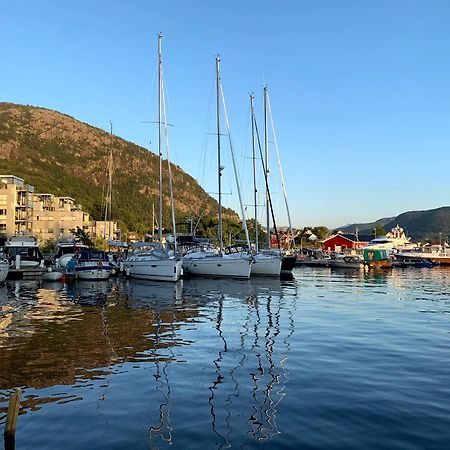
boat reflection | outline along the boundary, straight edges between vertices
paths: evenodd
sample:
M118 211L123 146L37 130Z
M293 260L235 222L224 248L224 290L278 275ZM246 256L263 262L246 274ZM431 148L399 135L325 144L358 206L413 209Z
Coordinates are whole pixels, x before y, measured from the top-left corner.
M102 410L108 411L109 386L115 376L136 370L152 374L145 383L152 393L151 408L155 410L148 422L148 438L152 448L172 444L179 424L173 420L173 410L181 398L188 401L179 390L181 369L194 357L200 366L191 368L193 374L201 371L202 381L199 393L211 417L210 428L222 446L236 445L236 432L243 433L252 440L265 441L278 434L277 413L289 380L288 360L291 336L294 330L293 314L296 307L297 282L272 279L229 280L191 279L172 284L118 278L99 282L81 281L48 287L41 284L17 283L8 287L5 296L0 295L1 316L0 323L0 416L6 412L8 391L19 386L23 389L22 413L39 410L47 403L64 404L84 399L93 388L99 391L98 402Z
M279 280L251 280L245 281L218 280L212 284L206 280L196 280L195 284L187 287L191 295L209 295L213 293L217 306L215 321L218 349L213 364L214 377L208 387L210 394L208 400L210 408L212 430L219 440L218 447L223 448L232 446L231 438L240 426L235 424L238 417L247 417L247 435L258 441L268 440L279 433L276 421L277 408L285 395L285 388L289 379L287 365L290 337L294 331L293 312L292 304L284 304L283 290L296 288L295 284L284 284ZM235 299L246 303L245 316L236 317L229 305L229 299Z

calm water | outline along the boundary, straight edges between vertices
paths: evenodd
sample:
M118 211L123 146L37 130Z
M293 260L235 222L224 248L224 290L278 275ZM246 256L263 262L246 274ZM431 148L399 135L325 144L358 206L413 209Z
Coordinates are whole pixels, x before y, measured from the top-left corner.
M135 449L162 448L180 449L251 448L263 449L324 448L362 449L366 448L437 449L450 448L450 269L407 269L373 273L301 268L294 271L294 281L264 280L237 281L185 280L174 285L121 279L63 285L26 281L10 282L0 290L0 423L3 430L9 393L18 386L23 392L16 438L17 449Z

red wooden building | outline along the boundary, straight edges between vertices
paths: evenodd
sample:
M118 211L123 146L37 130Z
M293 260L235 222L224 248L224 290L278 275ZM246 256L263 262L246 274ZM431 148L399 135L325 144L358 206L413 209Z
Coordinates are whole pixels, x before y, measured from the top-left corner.
M369 241L374 238L370 235L361 235L354 233L346 233L338 232L338 233L328 238L323 241L323 247L325 251L334 252L341 252L347 249L356 249L361 248L367 245Z

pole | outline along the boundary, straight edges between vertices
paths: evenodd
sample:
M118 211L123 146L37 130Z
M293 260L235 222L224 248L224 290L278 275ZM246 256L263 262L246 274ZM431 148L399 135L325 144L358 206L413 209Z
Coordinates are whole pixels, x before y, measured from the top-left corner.
M20 407L20 400L21 390L17 388L11 396L8 407L7 414L6 422L4 431L5 447L6 450L13 449L15 448L15 435L17 423L17 419Z
M270 225L269 204L269 195L268 180L269 170L268 161L269 157L268 146L268 135L267 100L267 86L264 86L264 137L265 159L265 168L266 190L266 213L267 235L267 246L270 250Z
M219 254L222 255L223 253L222 225L222 215L221 192L221 178L223 169L221 165L220 126L220 58L218 55L216 58L216 104L217 126L217 143L218 165L218 201L219 205L218 214L218 227L219 249Z
M162 129L161 125L162 117L162 56L161 47L162 35L160 32L158 35L158 69L159 91L158 99L159 103L158 128L158 140L159 162L159 218L158 237L160 244L162 241L162 230L163 226L162 219L162 197L163 193L162 188Z
M109 171L108 198L109 206L108 204L109 225L109 237L111 240L112 234L111 224L112 214L112 177L113 165L112 150L113 132L113 128L112 121L110 121L110 148L109 167Z
M254 221L255 239L255 250L257 254L259 251L258 227L257 216L257 195L256 172L256 162L255 139L255 125L254 102L254 96L252 93L250 96L251 109L252 129L252 148L253 170L253 176L254 198L254 217L255 223Z

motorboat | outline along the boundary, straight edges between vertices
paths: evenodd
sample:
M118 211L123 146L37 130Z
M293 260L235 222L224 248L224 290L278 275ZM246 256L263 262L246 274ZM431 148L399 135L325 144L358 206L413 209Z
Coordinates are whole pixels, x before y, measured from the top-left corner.
M15 267L17 269L26 269L39 267L44 265L44 258L39 248L36 236L30 235L15 235L10 237L9 237L4 247L4 254L8 259L11 267Z
M367 246L363 248L363 253L364 265L370 268L393 268L393 259L390 255L389 249L381 248L376 248L372 246Z
M396 252L395 258L400 261L429 261L434 264L450 265L450 250L442 245L426 245L422 247L417 247L409 251Z
M132 245L133 250L130 256L124 262L123 266L126 275L134 278L158 281L166 281L175 282L179 280L182 274L182 264L181 259L176 256L173 251L169 250L159 243L147 242L140 242Z
M356 269L360 269L363 265L363 259L360 255L356 254L337 254L331 261L329 265L334 268Z
M74 269L76 278L80 280L105 280L109 278L111 273L111 268L106 254L103 250L89 249L83 249L74 256L75 263Z
M324 254L321 250L316 250L302 260L303 265L309 266L320 267L327 267L331 265L332 259L328 254Z
M46 281L55 282L59 281L63 278L64 274L62 271L54 270L52 269L54 268L49 267L48 271L41 276L41 280Z
M54 263L57 268L61 268L65 269L68 263L75 255L78 252L82 249L88 248L87 246L81 243L76 242L73 240L69 240L65 241L58 241L55 246Z

